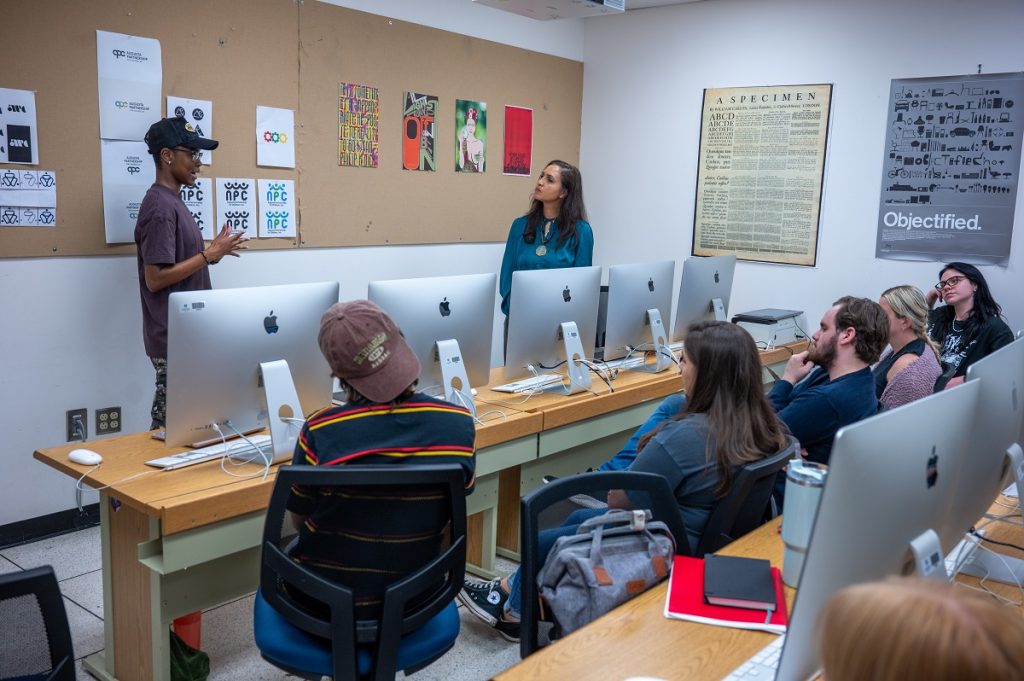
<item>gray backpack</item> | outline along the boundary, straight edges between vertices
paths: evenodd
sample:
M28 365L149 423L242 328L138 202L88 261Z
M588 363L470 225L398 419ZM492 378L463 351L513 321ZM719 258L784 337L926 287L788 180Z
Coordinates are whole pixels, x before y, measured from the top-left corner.
M650 510L612 510L580 524L576 534L558 538L537 577L540 593L557 622L562 635L572 632L654 585L668 575L675 552L675 540L665 524L659 521L650 522Z

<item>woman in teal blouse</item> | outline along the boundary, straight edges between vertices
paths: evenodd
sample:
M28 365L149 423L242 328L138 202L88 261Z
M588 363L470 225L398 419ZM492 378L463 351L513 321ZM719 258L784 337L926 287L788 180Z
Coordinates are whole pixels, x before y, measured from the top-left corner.
M593 250L593 234L587 219L583 198L581 172L574 166L561 160L552 160L542 171L533 192L529 212L515 220L511 226L503 257L498 290L502 298L501 308L506 317L506 336L513 271L547 269L591 266Z

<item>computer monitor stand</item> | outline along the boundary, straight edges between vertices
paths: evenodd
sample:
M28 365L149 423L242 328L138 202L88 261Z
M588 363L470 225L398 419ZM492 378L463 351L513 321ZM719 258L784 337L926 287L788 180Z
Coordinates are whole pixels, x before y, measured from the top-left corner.
M720 321L727 321L725 306L721 298L713 298L710 303L711 311L715 320Z
M976 577L997 581L1014 586L1024 585L1024 559L1017 558L984 550L975 550L968 560L961 565L959 572ZM1018 498L1024 489L1024 451L1019 444L1015 443L1007 449L1006 454L1012 474L1017 486ZM969 534L964 541L980 542Z
M467 373L458 342L454 339L436 340L436 350L441 373L444 399L453 404L467 408L473 417L477 416L476 407L472 395Z
M569 384L544 388L544 392L551 392L561 394L572 394L591 390L590 368L583 362L586 358L576 323L571 321L560 323L559 339L563 341Z
M269 425L274 454L273 461L287 461L293 457L304 414L301 407L290 369L285 359L276 361L259 363L267 406ZM288 421L289 417L300 421Z
M948 577L945 568L944 559L938 534L932 529L927 529L910 542L910 550L913 555L917 574L920 578L947 581Z

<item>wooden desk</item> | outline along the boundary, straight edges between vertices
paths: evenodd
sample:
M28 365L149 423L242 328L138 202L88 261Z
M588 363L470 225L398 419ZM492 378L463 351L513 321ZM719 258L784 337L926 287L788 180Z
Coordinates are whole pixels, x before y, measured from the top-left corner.
M100 492L101 544L103 572L105 650L85 658L84 667L102 680L145 681L169 679L168 627L174 618L252 593L258 583L260 544L265 511L276 476L277 466L273 466L265 482L260 475L246 480L224 474L216 461L171 471L159 471L145 466L143 462L171 452L147 432L87 443L104 457L103 465L85 478L90 487L113 486ZM476 556L493 567L498 489L495 470L536 456L537 435L542 425L542 416L508 410L504 418L494 416L477 430L479 480L474 493L466 500L483 540L476 543ZM68 462L67 454L81 443L36 451L34 458L76 479L89 468ZM258 473L258 465L239 466L234 472ZM120 482L145 470L151 474Z
M542 649L496 677L496 681L537 681L553 679L605 679L619 681L632 676L647 676L669 680L690 680L721 679L770 642L774 634L756 631L714 626L665 618L663 614L668 582L664 582L563 639ZM769 559L773 565L781 568L783 546L778 532L782 518L777 518L724 548L722 554ZM1004 523L993 523L987 526L991 538L1020 544L1024 535L1024 528ZM989 589L1015 600L1020 598L1018 587L989 582ZM1013 549L988 545L1002 553L1024 558L1024 553ZM978 586L978 579L958 575L957 581L970 586ZM796 591L785 586L786 597L791 613ZM1006 509L994 504L991 513L1006 513Z

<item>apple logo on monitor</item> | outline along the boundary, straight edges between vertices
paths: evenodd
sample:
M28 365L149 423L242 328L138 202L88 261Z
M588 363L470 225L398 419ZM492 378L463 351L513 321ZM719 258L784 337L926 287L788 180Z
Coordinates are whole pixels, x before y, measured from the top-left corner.
M567 303L571 301L571 294L570 290L568 286L566 286L563 291L562 294L563 300Z
M272 309L268 316L264 318L263 323L265 329L268 334L273 334L279 331L279 327L277 323L277 318L274 314Z
M651 293L655 291L655 286L653 280L653 278L650 278L647 285L648 289Z
M451 313L450 308L450 304L445 297L439 304L439 312L442 317L448 317Z
M716 270L714 274L714 280L715 284L720 283L720 275L718 271Z
M928 488L932 488L936 483L938 475L937 464L938 458L935 452L936 448L933 444L932 453L927 462L926 476Z

